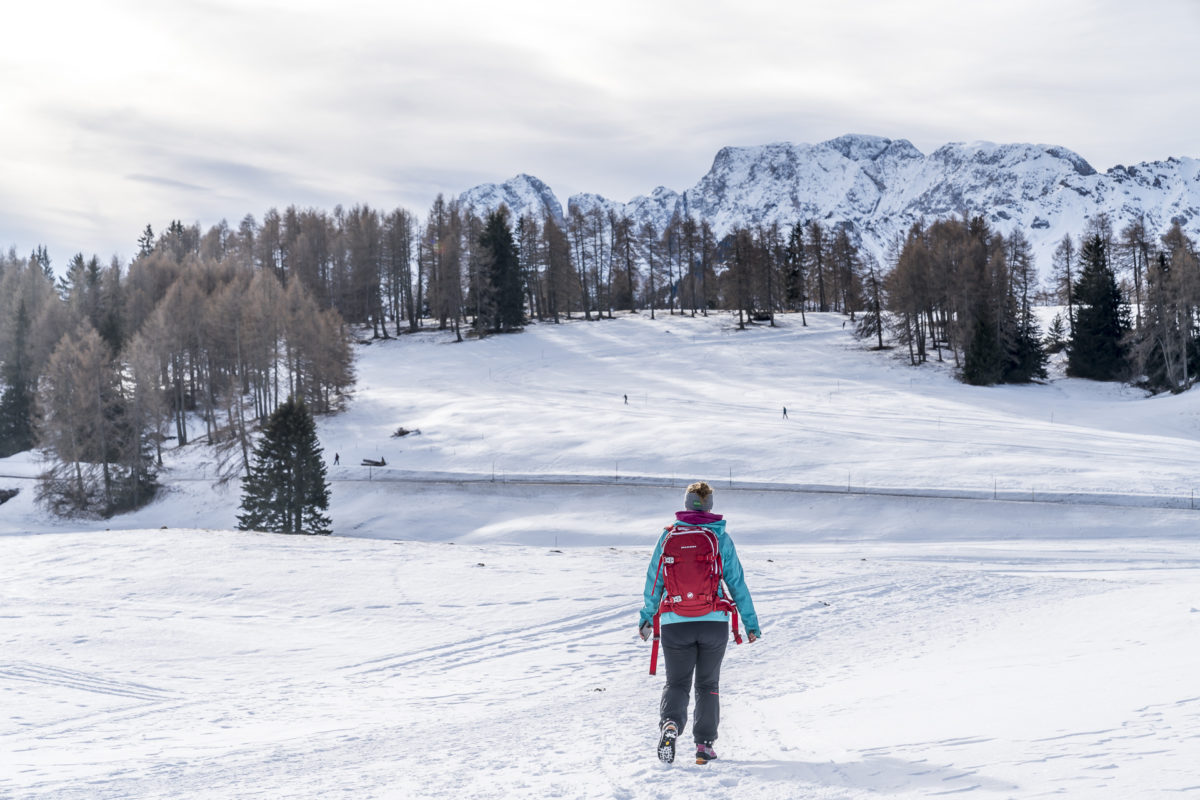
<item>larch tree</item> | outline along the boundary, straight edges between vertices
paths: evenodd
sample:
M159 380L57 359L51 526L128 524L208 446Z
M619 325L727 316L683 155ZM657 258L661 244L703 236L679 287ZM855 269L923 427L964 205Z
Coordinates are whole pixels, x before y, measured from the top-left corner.
M1074 290L1076 277L1075 272L1076 250L1071 234L1066 233L1052 255L1052 273L1053 283L1059 302L1067 306L1067 327L1069 336L1074 336L1075 312L1074 307L1075 299Z
M810 267L808 271L810 276L815 280L816 288L817 310L821 312L829 312L829 305L827 299L827 267L826 236L824 230L818 221L812 220L807 224L808 244L805 253L809 260Z
M883 337L885 310L883 287L883 280L879 273L879 267L874 257L868 255L865 261L865 270L862 278L865 307L856 325L856 335L861 339L875 338L877 343L875 349L882 351L885 347Z
M1194 382L1197 369L1198 351L1195 320L1200 300L1200 261L1197 257L1195 245L1176 222L1162 238L1162 247L1150 258L1146 276L1146 292L1142 327L1135 331L1133 352L1140 380L1151 391L1167 390L1178 392L1185 390Z
M927 360L926 342L929 332L925 323L935 303L936 292L931 265L933 258L925 230L918 222L910 228L903 242L897 242L894 248L894 265L883 280L888 309L893 314L892 325L895 338L908 348L911 366L923 363Z
M545 250L546 292L547 312L557 324L561 313L570 319L570 301L576 285L576 276L570 265L570 244L568 238L560 225L548 215L543 221L542 233Z
M439 194L431 208L421 246L426 265L425 270L428 277L428 303L431 315L438 320L439 331L453 327L458 341L462 339L460 325L463 309L462 264L462 218L456 201L447 201Z
M401 320L407 320L409 332L417 330L419 321L413 290L412 257L415 234L415 219L408 211L398 208L384 219L384 232L383 277L388 308L392 317L396 336L401 334Z
M1140 214L1122 229L1118 251L1120 258L1132 276L1134 284L1133 306L1134 310L1134 330L1141 329L1143 322L1142 317L1144 301L1144 290L1145 278L1149 265L1151 247L1144 214Z
M650 309L651 319L655 319L655 312L658 305L658 297L659 275L663 259L661 255L661 241L657 230L652 222L647 219L639 229L639 242L643 260L646 264L646 272L648 280L646 302Z
M149 438L146 429L137 426L141 419L131 416L118 365L108 347L88 321L82 321L74 334L64 336L51 358L40 385L39 402L41 413L39 440L52 457L50 468L39 478L38 499L58 514L95 514L106 516L136 507L153 495L156 485L153 465L148 457Z

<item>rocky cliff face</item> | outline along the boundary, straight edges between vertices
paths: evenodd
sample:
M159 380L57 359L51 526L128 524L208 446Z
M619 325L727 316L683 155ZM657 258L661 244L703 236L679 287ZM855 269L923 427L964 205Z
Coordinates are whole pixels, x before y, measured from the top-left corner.
M611 210L631 216L639 226L647 221L660 229L677 213L709 220L719 237L736 227L777 223L784 227L814 219L828 225L847 225L865 248L882 258L891 242L915 222L958 214L981 215L1004 234L1020 226L1033 244L1040 269L1048 270L1052 251L1065 234L1080 235L1091 217L1107 212L1118 232L1129 220L1144 214L1149 230L1162 233L1177 218L1191 236L1200 240L1200 161L1188 158L1115 167L1102 174L1077 154L1063 147L1032 144L950 143L925 156L907 140L848 134L816 145L779 143L752 147L725 147L717 153L711 169L692 187L681 193L662 187L621 204L590 193L570 197L569 208ZM545 184L528 176L519 176L503 184L476 187L463 195L464 202L478 209L504 201L517 213L562 215L561 206Z

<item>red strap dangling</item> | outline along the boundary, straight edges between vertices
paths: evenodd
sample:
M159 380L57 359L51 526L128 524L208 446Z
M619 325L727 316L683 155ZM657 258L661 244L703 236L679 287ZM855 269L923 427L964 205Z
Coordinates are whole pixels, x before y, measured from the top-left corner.
M660 614L656 613L653 619L653 640L649 675L656 675L656 670L660 641Z

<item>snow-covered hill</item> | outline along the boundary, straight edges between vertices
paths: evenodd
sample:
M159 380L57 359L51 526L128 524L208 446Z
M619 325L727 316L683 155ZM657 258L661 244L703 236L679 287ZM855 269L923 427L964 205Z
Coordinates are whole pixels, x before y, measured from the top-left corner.
M666 769L654 757L660 678L647 676L648 647L635 636L636 614L649 547L515 547L296 537L197 530L100 532L5 538L0 591L0 689L5 711L0 727L0 796L17 800L233 800L252 797L326 800L549 797L639 800L674 796L757 800L969 797L1137 798L1195 793L1200 704L1195 687L1200 551L1193 540L887 544L764 545L734 516L741 554L765 634L761 641L730 648L722 671L720 760L701 768L684 760Z
M718 152L711 168L694 186L679 192L662 187L624 203L589 194L571 196L567 205L586 211L595 208L629 214L637 223L650 222L661 228L676 212L710 220L719 236L740 225L780 224L785 227L809 220L849 225L866 248L879 255L915 222L964 213L984 216L998 230L1007 233L1018 226L1028 234L1042 268L1049 268L1051 252L1065 234L1081 235L1089 218L1107 212L1118 232L1125 223L1144 213L1149 231L1162 232L1178 218L1192 237L1200 237L1200 160L1186 158L1114 167L1101 174L1079 155L1060 146L1024 144L950 143L925 156L906 140L860 135L848 135L814 145L781 143L749 147L727 147ZM536 192L518 191L530 179L520 176L504 184L510 192L478 187L463 194L477 208L505 199L516 212L541 216L556 203L548 189Z
M1193 504L1200 395L1149 398L1124 387L1056 377L1049 385L978 388L956 383L948 365L912 369L855 341L833 313L737 332L727 315L533 325L523 334L451 344L452 335L429 332L360 348L359 385L346 411L319 424L333 482L333 538L233 533L238 485L214 486L212 454L199 443L169 451L165 493L147 509L111 521L53 521L31 501L35 457L0 460L0 487L23 490L0 508L0 798L51 800L289 798L729 798L1020 797L1126 798L1195 793L1200 713L1192 665L1200 662L1200 555ZM731 648L723 669L720 761L662 768L653 756L660 680L647 676L648 648L634 633L646 561L686 482L699 476L715 482L765 631L761 642ZM387 459L385 469L359 466L363 457Z
M1086 505L1161 506L1190 509L1198 482L1195 452L1200 433L1200 394L1148 398L1130 387L1057 377L1047 385L972 387L955 381L950 363L914 369L896 352L872 352L855 339L839 314L781 315L778 327L755 326L740 333L728 316L621 315L612 321L530 325L524 333L452 344L453 335L432 331L358 347L358 385L345 413L320 420L320 437L330 463L335 531L353 535L437 539L447 523L460 539L530 543L639 540L683 480L705 476L730 486L760 534L784 542L793 528L777 515L773 492L794 492L795 502L826 504L838 512L819 516L818 527L832 535L860 536L868 523L874 535L907 537L913 526L886 518L870 523L882 495L954 496L989 506L995 499L1016 501L1008 514L1020 515L1025 500ZM122 527L234 527L238 485L214 486L215 458L202 444L202 425L191 446L168 450L164 499L118 522ZM0 461L0 475L30 476L0 481L0 488L25 487L20 495L0 507L0 530L65 530L81 523L52 520L33 503L32 478L41 466L27 455ZM938 537L991 536L1003 530L1003 515L919 511L922 529ZM581 492L598 498L586 513L570 501ZM363 458L387 460L383 469L360 466ZM1053 512L1059 525L1073 513L1069 507ZM421 433L393 438L400 427Z

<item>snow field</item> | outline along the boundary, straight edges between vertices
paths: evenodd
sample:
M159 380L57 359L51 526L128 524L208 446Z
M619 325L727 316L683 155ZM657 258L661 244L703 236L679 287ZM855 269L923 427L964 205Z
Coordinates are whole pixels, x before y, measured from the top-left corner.
M967 490L978 496L1037 497L1040 492L1175 496L1187 508L1194 488L1198 401L1186 395L1146 400L1141 392L1117 385L1060 379L1043 386L968 387L952 380L949 364L910 369L899 352L872 353L851 337L841 314L810 314L805 328L798 315L780 315L780 327L736 331L729 315L693 318L660 314L655 321L643 315L599 322L533 326L524 334L450 345L444 334L428 333L361 349L360 381L352 413L324 421L321 432L326 449L344 455L337 478L387 478L432 473L501 481L509 476L568 475L622 482L652 479L678 483L700 476L720 482L784 484L858 490ZM389 468L365 474L357 462L362 457L386 457ZM400 425L423 433L396 440L389 435Z
M241 491L236 483L214 487L212 455L200 444L169 451L163 496L143 510L111 521L52 520L31 499L37 458L26 455L0 461L0 486L23 490L0 508L0 690L0 798L679 798L1041 797L1112 798L1172 797L1200 791L1200 719L1197 513L1191 509L1200 395L1150 398L1125 387L1056 378L1045 386L974 388L955 383L947 365L908 369L895 353L865 352L834 315L810 315L807 328L788 315L778 328L734 332L728 315L531 326L524 334L451 345L435 331L359 349L359 386L345 413L319 422L333 483L334 537L317 539L232 532ZM690 479L714 481L765 630L761 642L731 648L725 666L719 762L660 767L653 755L660 678L646 676L650 648L634 632L646 558ZM387 458L382 470L359 467L361 458ZM394 440L399 425L422 433Z
M2 584L0 686L10 717L0 734L7 757L0 767L0 796L51 798L197 797L429 798L557 797L916 798L951 792L981 797L1149 797L1196 790L1195 756L1200 755L1200 695L1194 685L1200 617L1195 598L1200 546L1182 541L792 544L739 546L766 637L729 650L724 668L720 760L702 769L682 759L668 769L653 758L660 677L647 676L649 647L635 637L637 593L649 546L552 548L289 537L208 531L134 531L7 538L10 564Z
M772 488L855 494L900 494L1196 509L1196 444L1200 436L1200 397L1196 393L1150 398L1131 388L1058 377L1042 386L969 387L954 381L949 363L909 368L902 352L870 352L851 336L841 314L809 314L806 328L797 315L780 315L778 327L737 331L729 314L693 318L660 314L654 321L643 314L602 321L531 325L525 333L454 344L450 334L431 331L358 349L359 384L344 413L319 420L319 433L331 468L334 532L359 536L553 543L553 538L642 537L645 526L658 526L664 499L691 480L702 477L725 489ZM0 533L89 528L235 528L240 486L213 486L217 468L209 449L198 443L167 451L166 491L155 505L108 523L49 520L31 500L38 459L25 454L0 462L1 486L24 488L20 496L0 507ZM816 526L828 528L850 502L804 493L794 503L828 507L832 514L816 513ZM1006 516L1029 517L1012 505L995 514L973 505L970 518L1007 536ZM943 525L935 513L921 535L959 537L965 533ZM768 509L754 528L778 529L774 501L747 503ZM1181 519L1152 512L1137 515L1154 530ZM383 469L360 466L362 458L387 459ZM873 538L875 525L899 527L885 518L857 534ZM1079 527L1084 536L1094 523L1084 514ZM398 427L421 433L393 439ZM1077 535L1052 529L1035 535Z

